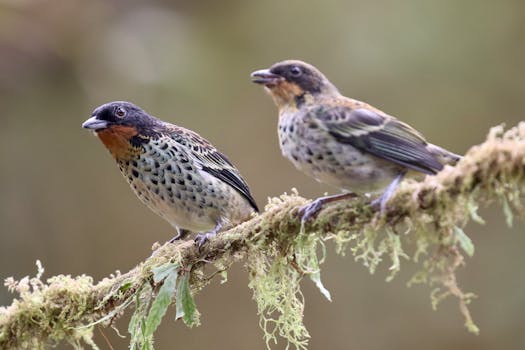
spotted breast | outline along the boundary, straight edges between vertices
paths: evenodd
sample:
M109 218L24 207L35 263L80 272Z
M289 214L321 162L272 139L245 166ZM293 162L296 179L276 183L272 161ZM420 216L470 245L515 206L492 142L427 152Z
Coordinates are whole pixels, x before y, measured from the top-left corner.
M83 126L93 130L114 157L122 173L139 199L149 208L167 221L178 230L177 239L189 232L198 232L200 244L215 234L223 227L246 220L255 211L259 211L246 183L232 163L209 142L193 131L154 118L132 103L118 101L103 105L97 108Z
M320 124L314 113L308 109L300 112L288 113L284 111L279 115L278 132L282 154L292 162L296 168L320 182L328 184L341 189L351 189L355 192L362 193L373 193L383 190L399 173L402 167L396 164L366 153L349 144L338 142Z

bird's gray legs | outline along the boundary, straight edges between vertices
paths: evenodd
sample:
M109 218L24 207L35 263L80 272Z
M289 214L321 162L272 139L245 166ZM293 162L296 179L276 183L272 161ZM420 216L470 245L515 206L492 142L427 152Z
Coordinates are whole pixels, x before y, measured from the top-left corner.
M195 240L198 244L199 248L210 238L216 235L218 232L222 227L222 223L218 223L213 230L210 231L205 233L201 233L196 235ZM184 239L187 235L191 233L189 230L181 229L182 228L177 228L177 235L168 241L169 243L173 243L177 240Z
M376 208L379 204L380 211L382 215L385 212L387 203L395 191L397 187L403 178L405 174L405 172L401 172L388 186L380 197L371 202L371 206Z
M351 193L346 193L329 196L322 197L318 198L312 202L302 207L298 211L298 215L301 215L301 222L303 223L307 221L318 213L322 208L325 204L336 201L357 197L359 195L349 192Z
M177 235L176 235L171 239L167 242L172 243L173 243L177 240L182 239L190 233L190 231L185 229L177 228Z
M214 237L222 227L222 223L219 222L214 229L208 232L204 233L197 234L195 238L195 242L197 243L199 248L210 238Z

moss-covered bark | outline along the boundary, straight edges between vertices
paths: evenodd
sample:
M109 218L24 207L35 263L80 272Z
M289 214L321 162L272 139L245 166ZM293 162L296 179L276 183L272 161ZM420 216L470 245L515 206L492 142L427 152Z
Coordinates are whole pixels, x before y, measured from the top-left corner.
M95 284L89 276L56 276L43 281L41 266L36 277L19 280L7 279L5 285L19 295L10 306L0 308L0 349L30 348L37 349L66 340L78 348L83 342L97 348L92 341L93 323L108 324L130 305L135 305L135 322L149 322L152 312L150 307L165 280L162 267L177 266L176 274L189 279L193 294L203 288L213 276L206 276L203 271L204 264L213 263L222 273L234 262L245 258L266 341L270 345L279 335L298 348L307 347L308 333L302 322L303 301L298 282L307 274L327 297L331 297L321 284L319 265L322 261L325 240L334 240L339 254L349 251L372 272L387 257L391 262L391 278L399 271L402 259L410 259L421 265L421 271L414 276L410 283L426 283L435 287L432 292L434 306L447 295L456 296L470 332L479 332L471 319L467 306L473 295L460 290L455 277L455 270L464 263L464 256L473 254L474 246L462 229L470 219L482 223L476 208L496 201L500 202L510 224L514 215L525 215L523 197L525 193L525 122L505 132L502 127L493 127L484 143L472 148L456 167L447 167L436 176L427 177L421 182L406 180L393 196L383 217L370 207L367 199L363 198L338 203L324 209L315 220L302 227L296 213L308 201L294 193L270 200L263 213L242 224L222 233L208 243L199 251L191 241L160 245L149 258L127 273L111 276ZM190 325L197 323L197 312L183 318ZM149 342L133 334L139 327L130 327L133 340ZM176 293L173 284L169 291Z

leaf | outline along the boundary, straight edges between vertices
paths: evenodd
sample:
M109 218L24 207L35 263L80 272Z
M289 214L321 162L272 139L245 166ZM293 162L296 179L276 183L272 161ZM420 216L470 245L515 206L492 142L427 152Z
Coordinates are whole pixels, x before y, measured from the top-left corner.
M143 331L144 322L148 309L149 303L149 299L143 301L140 295L150 295L151 291L151 287L150 284L146 284L139 288L135 294L135 310L129 323L128 330L131 335L129 350L133 350L140 349L144 349L149 340L144 338Z
M331 302L332 301L330 292L324 286L321 280L320 269L319 265L323 262L326 255L326 248L324 244L321 244L322 250L321 263L315 253L316 249L314 245L313 252L311 262L311 267L315 270L309 274L310 279L314 282L316 286L326 299Z
M171 269L170 273L164 280L164 282L151 306L149 313L146 319L144 333L144 337L148 338L153 335L153 334L160 324L168 308L172 301L175 294L178 271L175 269Z
M468 209L472 220L479 224L483 225L486 223L484 219L478 214L479 205L472 200L470 200L468 204Z
M132 285L132 283L131 282L127 282L123 284L119 287L119 292L123 293L129 289Z
M184 322L187 326L192 327L199 324L199 314L192 296L191 291L189 287L189 273L185 273L181 278L179 282L177 287L176 300L176 319L182 318Z
M175 270L179 269L179 264L177 263L168 263L166 264L152 269L153 275L153 279L156 284L161 282L163 280Z
M462 229L456 226L454 228L454 232L456 236L458 239L460 246L465 252L465 253L471 257L473 256L475 248L470 238L466 235Z
M332 301L330 292L324 286L321 280L320 275L320 270L317 270L316 272L309 274L310 279L314 282L317 287L327 300L331 302Z
M507 226L510 227L512 227L513 223L513 213L509 203L506 197L502 196L503 211L505 216Z

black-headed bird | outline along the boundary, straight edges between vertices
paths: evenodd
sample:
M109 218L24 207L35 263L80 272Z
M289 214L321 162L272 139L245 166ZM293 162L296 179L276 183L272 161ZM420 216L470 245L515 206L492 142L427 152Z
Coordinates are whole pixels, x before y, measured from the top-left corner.
M282 152L298 169L319 181L342 189L344 193L317 199L299 210L304 222L315 215L326 203L356 196L365 193L383 193L374 203L384 212L389 199L404 176L408 171L432 175L442 170L445 164L455 164L461 157L438 146L428 143L421 133L410 126L366 103L343 96L333 84L314 66L298 60L287 60L273 64L269 69L255 71L251 74L253 82L265 86L279 110L278 133Z
M147 207L167 221L177 230L177 234L171 241L181 238L191 232L199 233L196 238L200 246L222 228L248 219L254 211L258 211L257 205L247 185L234 165L209 142L193 131L163 121L149 115L139 107L129 102L116 101L102 105L94 110L91 117L81 125L85 128L93 130L115 159L122 174L126 179L137 196Z

